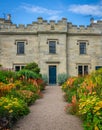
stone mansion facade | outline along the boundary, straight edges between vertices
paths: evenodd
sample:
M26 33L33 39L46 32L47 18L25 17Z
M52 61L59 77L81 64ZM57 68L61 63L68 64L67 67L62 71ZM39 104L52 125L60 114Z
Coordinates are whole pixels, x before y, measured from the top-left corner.
M13 69L13 70L17 71L23 68L27 63L34 62L38 63L39 66L41 70L41 73L44 74L48 75L49 81L49 83L56 83L58 74L59 74L65 73L71 76L84 75L89 73L94 70L99 68L102 67L102 21L100 21L94 22L94 18L90 20L90 25L86 27L82 25L80 26L73 25L72 23L68 22L66 18L62 18L62 20L56 22L52 20L48 22L48 21L41 19L43 18L38 18L36 22L32 22L32 24L27 24L26 26L21 24L17 25L12 23L11 19L9 14L7 19L1 18L0 19L0 64L5 68Z

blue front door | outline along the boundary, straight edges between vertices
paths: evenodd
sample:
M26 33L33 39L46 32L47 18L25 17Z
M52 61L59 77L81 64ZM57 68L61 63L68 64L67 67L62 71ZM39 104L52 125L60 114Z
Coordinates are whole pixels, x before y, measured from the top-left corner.
M53 65L49 66L49 84L56 84L56 66L51 66Z

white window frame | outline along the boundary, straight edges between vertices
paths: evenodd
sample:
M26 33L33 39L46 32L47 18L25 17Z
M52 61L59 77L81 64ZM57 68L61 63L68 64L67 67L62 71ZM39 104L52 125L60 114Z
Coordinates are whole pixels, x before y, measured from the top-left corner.
M76 67L78 75L79 75L79 66L82 66L82 75L80 76L88 75L89 74L89 70L91 67L92 66L88 63L79 63L75 65L77 66ZM88 70L86 71L88 71L86 75L84 68L86 65L88 68Z
M16 68L17 66L21 68L18 70L18 71L22 70L22 67L27 66L24 64L15 64L13 65L14 67L14 71L17 71Z

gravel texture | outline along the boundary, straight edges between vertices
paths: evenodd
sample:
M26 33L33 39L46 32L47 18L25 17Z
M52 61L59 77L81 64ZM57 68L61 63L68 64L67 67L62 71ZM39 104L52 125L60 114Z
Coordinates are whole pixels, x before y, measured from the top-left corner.
M64 108L66 106L66 102L64 102L63 95L62 91L59 86L48 86L44 92L44 98L37 100L35 104L30 107L31 113L23 118L24 119L19 120L14 127L13 130L83 130L82 123L78 117L68 114L65 113Z

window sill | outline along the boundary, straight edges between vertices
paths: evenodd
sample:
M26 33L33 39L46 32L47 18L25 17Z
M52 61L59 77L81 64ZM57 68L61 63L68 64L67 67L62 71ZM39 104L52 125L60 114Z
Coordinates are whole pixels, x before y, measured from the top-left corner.
M26 54L15 54L18 56L24 56Z
M87 56L89 54L78 54L81 56Z
M47 53L50 55L57 55L57 53Z

